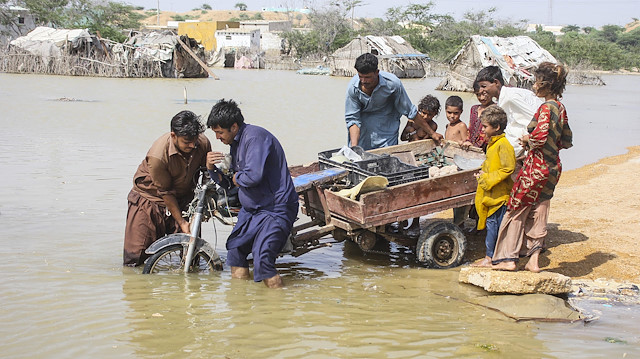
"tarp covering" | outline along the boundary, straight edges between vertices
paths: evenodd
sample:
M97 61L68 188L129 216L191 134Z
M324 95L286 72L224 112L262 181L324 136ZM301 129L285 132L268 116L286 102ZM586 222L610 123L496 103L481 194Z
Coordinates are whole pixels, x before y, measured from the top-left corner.
M66 44L69 44L73 48L77 48L92 41L88 30L84 29L56 29L48 27L40 26L30 32L26 35L18 38L10 42L10 45L17 47L44 58L51 57L58 57L62 54L60 49Z
M551 54L532 39L527 36L518 36L505 38L499 37L488 37L473 35L453 59L451 63L449 75L441 83L437 89L442 90L471 91L473 80L480 69L490 65L497 65L501 69L505 82L511 86L530 87L534 81L533 70L541 63L546 61L556 63L558 62Z
M169 31L164 32L153 32L146 34L141 34L130 38L126 43L126 44L136 48L136 52L135 54L136 58L140 56L146 56L159 61L167 61L172 59L173 55L173 51L177 43L176 35Z

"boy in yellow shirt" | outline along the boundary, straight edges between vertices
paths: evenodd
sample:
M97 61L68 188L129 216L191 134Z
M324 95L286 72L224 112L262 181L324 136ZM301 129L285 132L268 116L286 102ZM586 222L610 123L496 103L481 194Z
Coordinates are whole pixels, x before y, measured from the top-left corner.
M483 111L480 118L483 132L487 141L486 158L482 165L481 170L476 176L478 184L475 200L475 205L478 216L477 230L487 229L485 241L486 247L486 257L475 262L471 266L480 267L490 267L495 248L499 227L507 208L506 204L513 186L511 175L514 171L516 162L514 148L505 137L504 130L507 124L507 115L498 105L490 105Z

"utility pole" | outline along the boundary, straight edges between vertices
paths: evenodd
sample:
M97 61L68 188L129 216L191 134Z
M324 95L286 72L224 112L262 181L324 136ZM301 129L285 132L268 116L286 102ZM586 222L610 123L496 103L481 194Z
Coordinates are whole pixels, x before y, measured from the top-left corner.
M549 0L548 15L548 25L553 25L552 15L553 11L552 0Z
M157 0L157 26L159 26L159 15L160 11L159 8L160 10L159 0Z

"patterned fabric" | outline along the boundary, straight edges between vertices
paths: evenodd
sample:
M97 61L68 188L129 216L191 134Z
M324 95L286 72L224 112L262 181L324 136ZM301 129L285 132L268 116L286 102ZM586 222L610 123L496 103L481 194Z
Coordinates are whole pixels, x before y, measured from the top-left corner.
M481 105L473 105L470 110L470 121L468 127L469 135L467 140L472 143L473 146L480 148L485 149L487 142L484 135L482 131L482 126L481 122L479 118L478 111Z
M566 110L563 104L555 100L550 100L541 105L535 114L527 129L530 135L529 142L529 151L513 187L508 205L509 211L532 205L544 200L552 199L555 187L559 179L562 168L559 156L560 149L570 148L572 144L572 132L569 126Z

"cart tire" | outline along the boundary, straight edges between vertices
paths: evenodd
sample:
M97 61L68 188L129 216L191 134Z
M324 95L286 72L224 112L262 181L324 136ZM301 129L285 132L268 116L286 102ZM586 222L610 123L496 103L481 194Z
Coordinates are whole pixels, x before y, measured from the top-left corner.
M362 230L356 237L356 242L360 248L364 251L369 251L374 248L377 241L377 234L368 230Z
M434 268L451 268L460 265L463 259L466 249L466 237L459 227L450 222L444 221L437 221L427 226L419 238L416 247L416 254L417 260L426 266Z
M143 274L176 273L182 273L184 269L184 263L182 263L183 253L183 248L182 244L173 244L162 249L153 255L147 260L143 269ZM209 274L223 269L222 262L216 253L215 258L210 258L205 252L197 252L194 257L189 271L202 274Z

